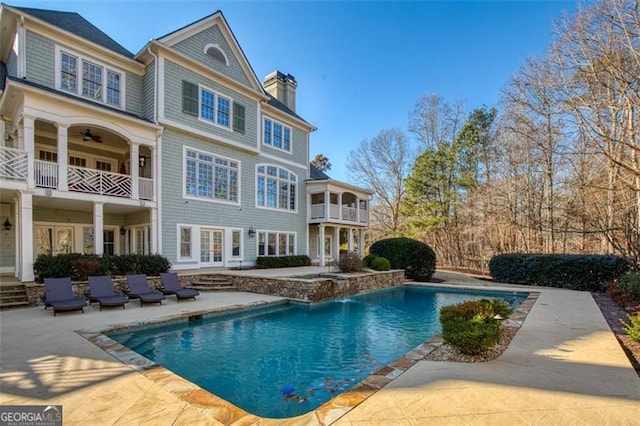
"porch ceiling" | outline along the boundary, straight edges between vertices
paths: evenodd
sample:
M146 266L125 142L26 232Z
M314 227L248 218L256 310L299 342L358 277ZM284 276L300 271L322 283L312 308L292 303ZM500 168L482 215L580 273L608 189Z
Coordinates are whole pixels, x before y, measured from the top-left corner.
M93 202L80 200L53 198L55 197L49 197L33 196L33 207L44 207L54 209L93 212ZM130 206L105 203L103 209L103 213L123 214L127 214L141 211L146 209L145 207L137 206Z

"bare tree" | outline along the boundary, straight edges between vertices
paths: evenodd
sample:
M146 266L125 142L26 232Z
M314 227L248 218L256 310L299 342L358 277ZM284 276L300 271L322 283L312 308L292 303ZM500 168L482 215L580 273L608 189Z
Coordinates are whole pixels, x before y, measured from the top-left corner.
M400 213L400 204L405 192L405 179L412 163L413 157L409 143L405 134L400 129L388 129L380 132L377 136L370 140L363 140L357 149L351 151L348 156L349 170L349 177L357 184L372 189L374 193L371 210L372 220L370 228L376 238L400 235L404 221Z

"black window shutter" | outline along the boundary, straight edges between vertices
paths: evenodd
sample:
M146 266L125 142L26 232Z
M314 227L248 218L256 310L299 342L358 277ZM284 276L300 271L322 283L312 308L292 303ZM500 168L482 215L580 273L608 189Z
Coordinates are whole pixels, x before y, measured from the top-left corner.
M234 101L233 104L233 130L243 133L245 132L245 107L241 104Z
M183 112L189 114L198 116L198 85L182 80L182 102Z

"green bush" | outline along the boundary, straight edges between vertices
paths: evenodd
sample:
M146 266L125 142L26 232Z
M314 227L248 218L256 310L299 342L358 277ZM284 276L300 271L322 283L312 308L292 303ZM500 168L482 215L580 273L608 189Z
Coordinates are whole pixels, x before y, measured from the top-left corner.
M634 301L640 302L640 272L635 272L631 273L628 273L620 277L619 283L622 290L629 295L630 298Z
M408 238L401 237L380 240L374 243L370 248L370 253L374 255L388 259L390 263L390 267L394 269L405 269L405 277L419 281L429 281L435 271L436 259L435 252L427 245L419 241Z
M256 260L256 268L259 269L282 268L288 267L309 266L311 265L311 260L308 256L304 255L293 255L289 256L259 256Z
M631 264L624 258L612 255L545 254L527 254L516 253L493 256L489 264L489 269L493 279L500 282L565 288L575 290L599 291L603 283L615 280L630 269Z
M640 313L635 315L628 315L629 322L628 323L621 319L621 322L625 331L630 337L632 339L640 343Z
M337 263L338 267L341 272L346 273L359 272L363 270L363 262L358 253L354 252L348 253L341 253Z
M371 269L378 271L389 271L390 269L390 264L389 260L383 257L377 257L372 260L370 265Z
M366 267L370 267L373 260L378 257L379 256L377 256L373 254L368 254L368 255L364 257L363 261Z
M56 255L39 255L34 262L34 269L35 281L40 283L44 282L44 278L53 277L69 277L74 281L85 281L89 275L109 275L114 276L132 274L145 274L149 276L157 276L161 273L169 270L171 265L167 258L161 255L147 255L137 254L106 256L101 256L90 254L71 253Z
M445 342L454 346L463 353L473 355L486 351L498 343L500 334L500 321L494 318L499 314L504 320L510 315L511 311L507 303L501 300L493 300L484 299L480 300L464 302L457 305L443 307L440 311L440 321L442 325L442 334Z

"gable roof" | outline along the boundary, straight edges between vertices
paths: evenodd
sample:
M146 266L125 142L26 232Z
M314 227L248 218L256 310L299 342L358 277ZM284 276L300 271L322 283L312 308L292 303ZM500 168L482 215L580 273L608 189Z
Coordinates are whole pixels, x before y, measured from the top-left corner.
M217 11L196 21L171 32L157 39L157 41L162 43L170 47L189 37L193 34L202 31L215 25L219 25L222 32L245 73L253 89L265 95L264 89L234 34L221 10Z
M21 11L32 16L71 33L119 54L133 59L133 54L79 14L74 12L68 12L22 7L12 7L16 10Z

